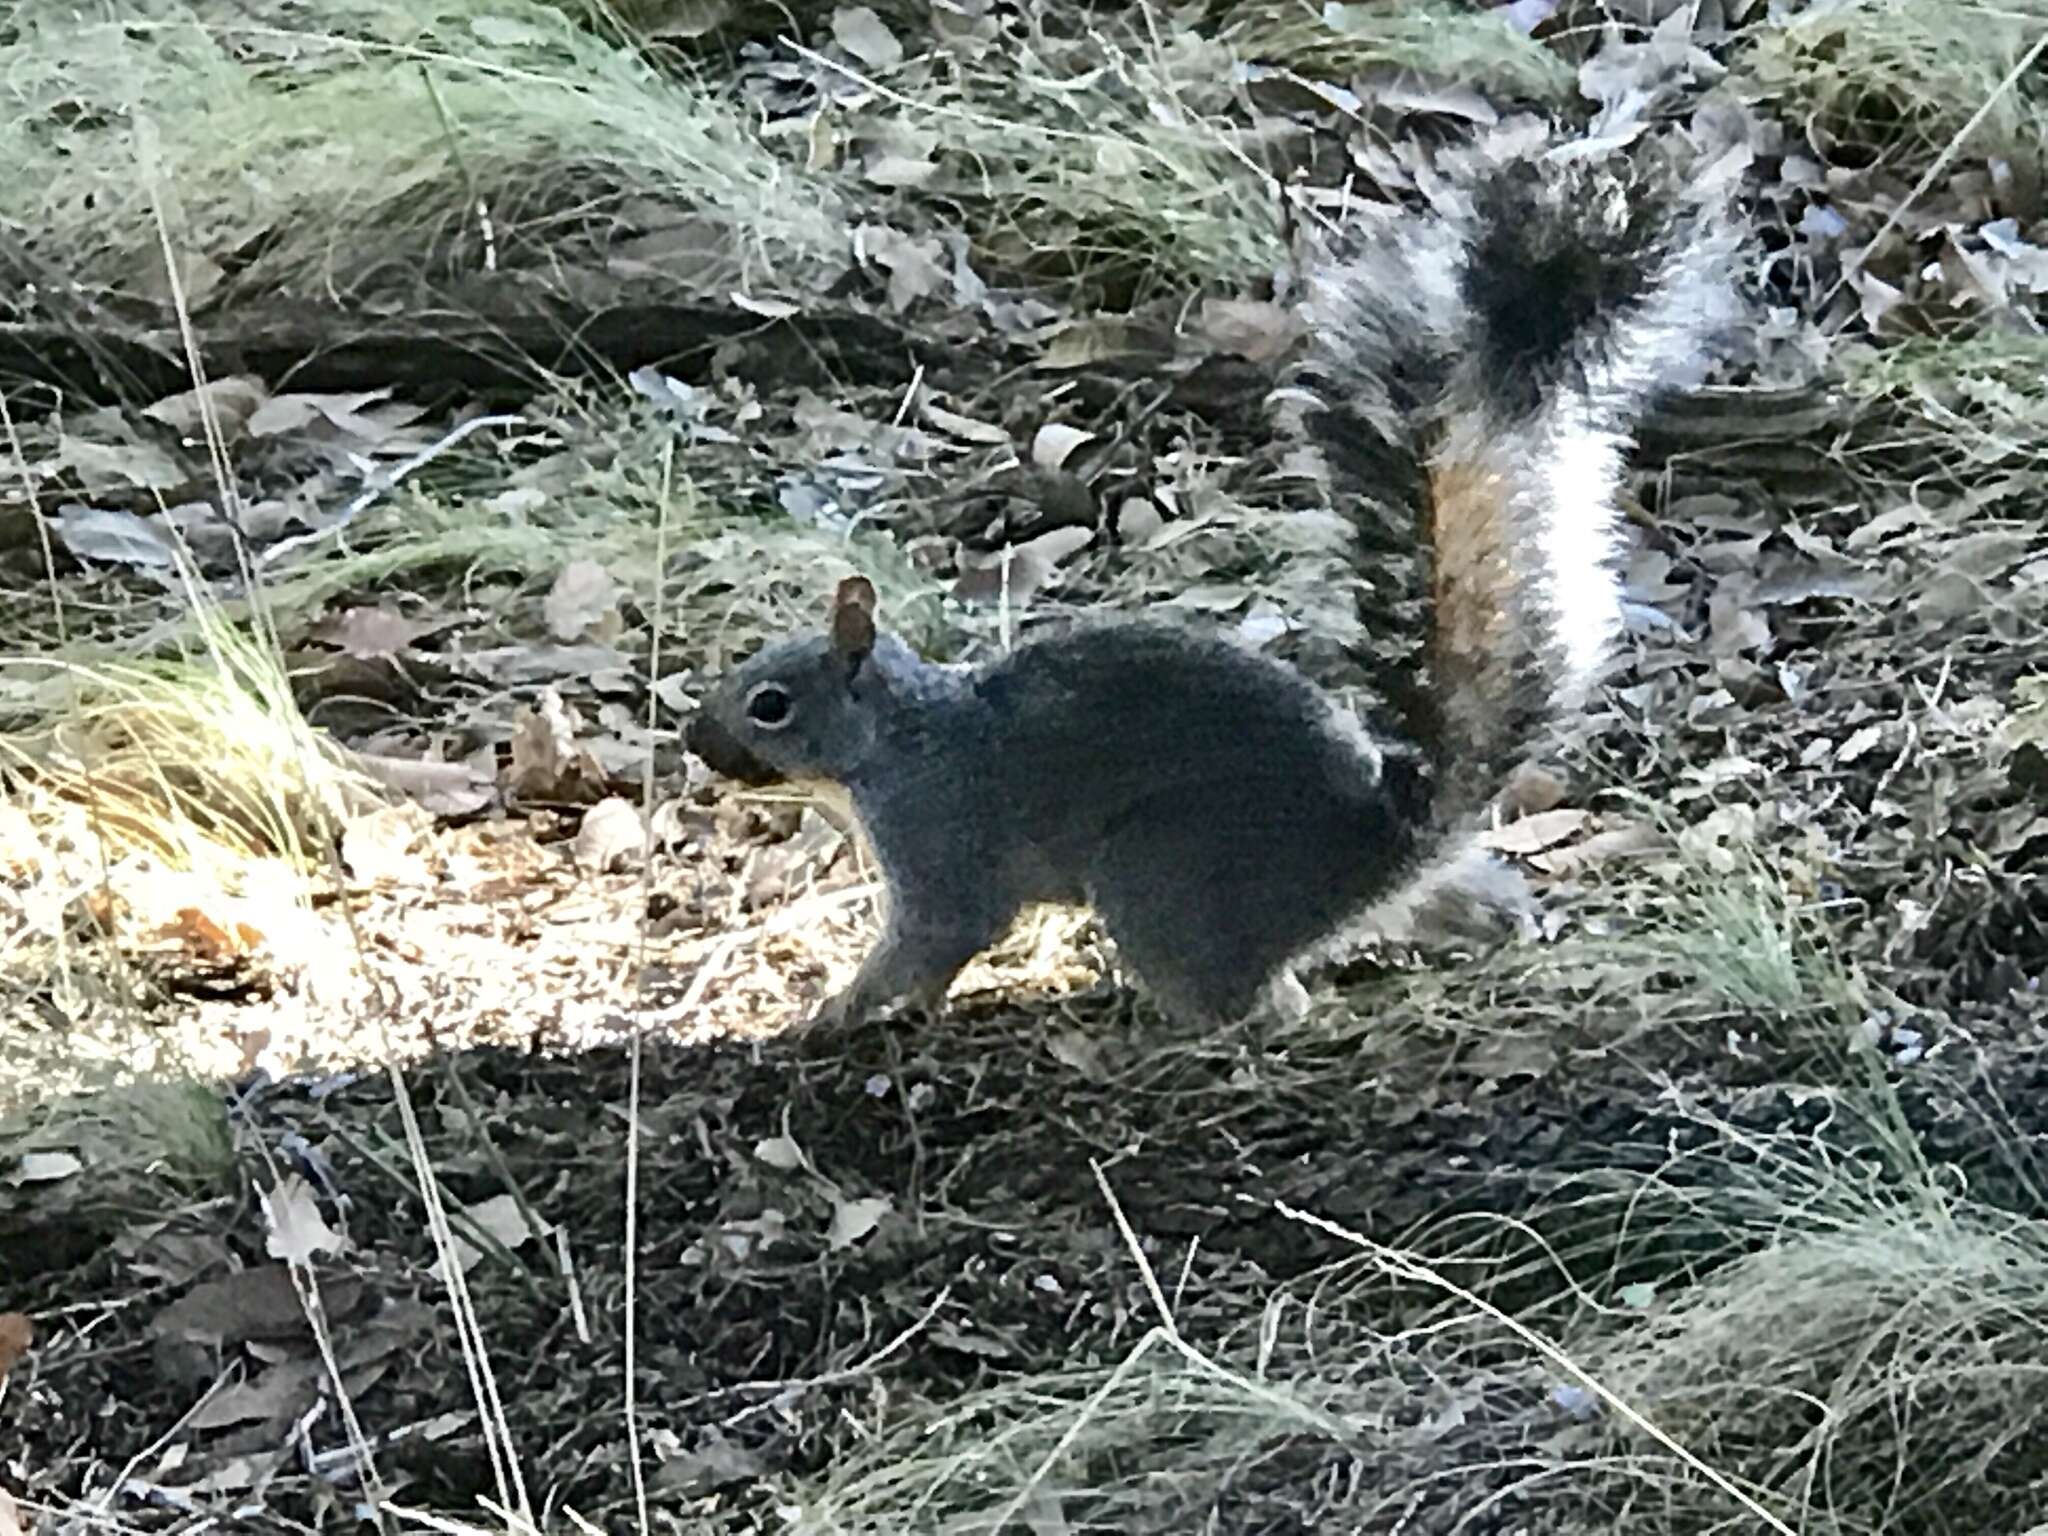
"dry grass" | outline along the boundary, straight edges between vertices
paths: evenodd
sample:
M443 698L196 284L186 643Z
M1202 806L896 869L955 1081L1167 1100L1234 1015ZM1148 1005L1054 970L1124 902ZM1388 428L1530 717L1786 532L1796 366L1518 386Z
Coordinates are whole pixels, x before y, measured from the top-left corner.
M1239 1509L1312 1528L1676 1532L1785 1526L1809 1536L1977 1536L2040 1504L2048 1237L2039 1220L1959 1191L1916 1144L1875 1053L1854 1051L1868 978L1831 935L1805 866L1679 832L1655 860L1582 877L1564 939L1323 992L1308 1024L1254 1055L1238 1039L1100 1048L1066 1026L1041 1050L1014 1013L932 1049L961 1071L907 1113L912 1149L869 1164L857 1123L832 1164L753 1184L767 1135L837 1129L920 1067L856 1061L807 1100L784 1067L697 1069L655 1115L601 1079L641 1138L650 1189L703 1180L684 1224L711 1250L644 1276L618 1263L618 1140L550 1141L592 1086L477 1107L457 1071L432 1144L396 1071L405 1155L384 1257L424 1265L415 1201L445 1254L441 1186L480 1181L589 1201L576 1280L610 1302L653 1288L646 1328L677 1322L658 1368L720 1384L718 1311L740 1287L819 1327L820 1378L771 1385L754 1407L661 1404L704 1441L777 1422L818 1457L811 1472L749 1469L799 1531L1189 1530ZM158 231L136 165L164 176L187 250L253 252L233 291L307 293L368 282L382 259L455 272L479 260L478 198L525 246L570 240L640 194L701 209L722 232L731 285L771 291L837 259L860 204L839 176L798 172L715 94L658 75L630 45L541 5L337 6L318 21L82 23L54 3L21 8L0 135L0 218L34 231L36 260L112 290L144 288ZM905 203L1061 298L1253 281L1280 255L1274 147L1248 132L1229 69L1249 57L1318 73L1414 67L1557 100L1570 72L1487 17L1348 7L1335 45L1302 7L1235 7L1226 36L1167 32L1147 13L904 91L882 80L847 115L943 153L943 174ZM600 402L552 424L540 464L459 457L356 529L351 547L272 582L264 610L288 623L332 597L410 583L438 603L488 590L508 614L572 554L644 574L649 610L700 667L806 622L844 568L875 576L891 623L934 655L993 643L998 618L947 602L945 578L906 546L930 528L919 473L890 466L856 515L804 522L760 509L803 441L676 455L667 422ZM78 856L27 884L7 958L38 997L73 994L122 956L79 945L75 906L147 863L232 889L270 858L312 890L336 826L367 790L295 706L276 648L196 593L178 659L67 665L61 690L18 693L25 727L2 744L31 835ZM1872 0L1762 29L1753 78L1913 168L1958 146L2039 154L2038 92L2004 82L2043 32L2039 5ZM1076 557L1069 574L1091 607L1185 600L1281 613L1348 640L1357 610L1330 524L1252 507L1228 463L1191 449L1155 469L1187 514L1157 542ZM1461 1095L1441 1157L1510 1185L1493 1209L1414 1222L1395 1246L1338 1221L1293 1220L1314 1264L1275 1279L1259 1253L1124 1223L1120 1181L1196 1169L1186 1207L1235 1217L1269 1176L1338 1155L1346 1188L1382 1195L1375 1113ZM156 1212L223 1192L236 1155L214 1091L172 1075L0 1123L0 1154L81 1149L112 1211ZM1861 357L1849 382L1960 451L1951 469L2038 470L2039 358L2029 343L1962 334ZM531 1341L490 1331L535 1301L575 1380L559 1419L582 1427L616 1410L618 1333L562 1344L562 1274L539 1264L482 1297L434 1294L463 1325L440 1386L497 1436L495 1494L520 1512L516 1470L557 1442L496 1400L481 1367ZM1563 1172L1460 1139L1513 1077L1603 1071L1640 1051L1647 1147L1552 1141ZM892 1287L925 1246L989 1228L1004 1240L954 1265L963 1286L1003 1257L1032 1312L942 1318L961 1356L991 1341L1011 1351L929 1383L915 1373L930 1321ZM947 1181L1101 1136L1102 1182L1035 1203L956 1205ZM1757 1130L1700 1107L1661 1062L1718 1084L1736 1031L1753 1047L1741 1066L1826 1114L1818 1128ZM807 1200L842 1207L867 1181L929 1201L869 1253L806 1243ZM995 1113L954 1146L920 1141L949 1094ZM757 1272L726 1255L790 1211ZM510 519L487 496L514 475L542 501ZM1249 1174L1212 1150L1243 1135ZM565 1452L583 1477L608 1446ZM542 1149L513 1171L500 1144Z
M844 232L834 195L764 149L743 116L710 94L658 73L628 44L532 0L452 1L424 8L368 1L322 7L314 21L299 6L251 7L234 19L169 5L146 20L86 21L61 3L16 7L0 126L0 154L15 171L0 192L0 217L33 234L27 248L38 267L90 288L163 293L150 186L158 177L175 202L174 227L198 304L221 295L332 297L388 280L395 268L444 275L565 258L587 228L602 230L629 197L652 196L699 213L728 287L772 289L835 249ZM475 217L485 209L501 247ZM221 289L223 263L237 268Z
M1173 1298L1190 1318L1184 1337L1169 1311L1123 1354L1091 1366L1024 1373L904 1417L846 1456L809 1492L790 1491L801 1530L839 1535L905 1528L993 1531L1017 1515L1077 1530L1179 1529L1217 1506L1290 1504L1307 1520L1369 1530L1429 1510L1427 1529L1465 1529L1485 1511L1592 1532L1750 1528L1845 1536L1906 1528L1959 1535L1994 1528L2025 1486L2048 1424L2040 1389L2048 1363L2048 1332L2029 1301L2048 1277L2048 1226L1985 1207L1928 1183L1915 1165L1833 1157L1821 1142L1756 1136L1704 1121L1705 1147L1612 1195L1634 1249L1696 1248L1699 1230L1713 1231L1727 1259L1698 1276L1576 1289L1576 1312L1551 1341L1494 1311L1484 1296L1442 1279L1426 1253L1360 1242L1364 1258L1301 1287ZM1389 1279L1437 1298L1385 1332Z
M1862 455L1936 463L1971 486L1981 486L1986 476L1999 471L2042 472L2048 465L2041 443L2048 438L2048 342L2037 336L1978 330L1965 324L1960 334L1948 339L1910 338L1884 348L1845 349L1841 379L1854 399L1888 408L1895 429L1859 446Z
M1571 66L1557 54L1513 28L1499 13L1435 1L1394 6L1351 3L1316 8L1266 1L1231 7L1225 34L1248 57L1280 63L1311 78L1341 82L1360 74L1407 72L1433 82L1460 86L1483 81L1489 100L1523 97L1554 104L1568 95L1575 81Z
M1845 4L1815 5L1755 32L1745 66L1765 99L1817 112L1822 131L1840 143L1892 163L1901 174L1914 175L1937 156L1962 151L1973 157L2014 156L2037 162L2048 142L2043 126L2048 94L2042 91L2039 50L2048 38L2048 5L2041 0L1854 0Z

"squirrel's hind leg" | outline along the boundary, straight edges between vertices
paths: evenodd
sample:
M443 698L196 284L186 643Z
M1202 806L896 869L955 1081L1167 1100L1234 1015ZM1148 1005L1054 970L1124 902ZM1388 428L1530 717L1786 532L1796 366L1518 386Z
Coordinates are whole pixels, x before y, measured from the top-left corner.
M1121 956L1169 1016L1183 1023L1217 1027L1242 1021L1266 999L1271 981L1301 946L1291 924L1267 924L1243 904L1257 895L1186 872L1153 867L1121 872L1112 867L1103 871L1092 901Z
M1243 775L1213 785L1177 786L1174 795L1141 805L1114 827L1095 858L1090 897L1123 956L1171 1016L1212 1025L1239 1022L1262 1003L1283 967L1329 936L1361 898L1389 878L1381 818L1297 778L1261 782Z

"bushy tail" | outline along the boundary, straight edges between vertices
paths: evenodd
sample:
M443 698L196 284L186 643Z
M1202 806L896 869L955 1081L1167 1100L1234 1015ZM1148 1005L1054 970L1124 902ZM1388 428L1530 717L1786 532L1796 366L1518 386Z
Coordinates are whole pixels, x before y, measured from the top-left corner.
M1324 409L1317 424L1340 494L1356 498L1362 534L1426 551L1429 573L1408 595L1423 612L1421 652L1406 660L1420 687L1391 689L1388 703L1428 761L1432 818L1447 827L1482 809L1554 720L1579 708L1620 627L1617 493L1634 423L1658 392L1698 381L1709 361L1708 343L1731 316L1733 229L1717 208L1691 198L1669 174L1552 156L1493 162L1452 196L1449 211L1416 224L1404 220L1318 276L1310 301Z

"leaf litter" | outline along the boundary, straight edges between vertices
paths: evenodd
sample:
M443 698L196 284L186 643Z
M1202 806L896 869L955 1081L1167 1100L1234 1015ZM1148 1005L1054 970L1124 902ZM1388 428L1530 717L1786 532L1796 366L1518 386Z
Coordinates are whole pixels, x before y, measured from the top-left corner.
M1510 64L1442 72L1404 19L1349 6L1332 23L1370 58L1271 42L1294 81L1237 73L1197 18L1061 31L1056 13L837 7L732 73L770 120L814 136L802 163L857 172L845 271L931 365L909 389L752 386L742 343L717 374L634 376L643 414L600 424L585 400L535 401L502 441L466 440L281 562L275 597L296 643L376 669L375 711L338 686L296 701L412 805L352 815L297 954L340 956L321 986L174 998L190 1070L233 1081L233 1148L200 1206L154 1200L132 1162L0 1140L7 1304L39 1319L0 1410L28 1460L4 1472L44 1503L112 1490L134 1523L254 1505L283 1519L358 1486L330 1415L296 1457L286 1437L326 1390L287 1269L347 1231L321 1305L348 1328L343 1382L411 1503L468 1515L486 1455L459 1361L422 1345L444 1305L414 1169L394 1154L416 1112L429 1168L489 1241L457 1236L520 1445L579 1516L622 1520L620 1177L629 1031L644 1040L638 1322L658 1508L694 1530L984 1528L1009 1509L1048 1529L1471 1528L1480 1511L1532 1528L1688 1530L1755 1514L1497 1320L1522 1322L1801 1530L1991 1530L2020 1516L2038 1421L2019 1409L2048 1340L1988 1277L2032 1273L2041 1095L2038 518L2035 215L2001 216L2035 84L1997 85L2029 39L1882 63L1952 67L1939 118L1852 118L1825 65L1833 15L1900 21L1888 8L1722 3L1581 32L1562 6L1483 13ZM1598 707L1595 735L1486 840L1535 877L1543 941L1436 967L1397 943L1317 977L1304 1014L1266 1041L1168 1039L1130 1006L1085 918L1028 924L963 980L943 1033L878 1026L792 1048L753 1040L812 1008L871 932L861 849L811 806L711 786L645 725L644 687L675 709L731 654L805 621L838 573L868 568L913 638L959 656L1077 611L1179 604L1237 625L1349 699L1383 666L1341 539L1259 423L1260 376L1290 345L1272 238L1242 144L1334 142L1393 195L1411 195L1452 125L1497 122L1568 77L1616 143L1675 113L1751 194L1765 238L1752 388L1686 402L1646 429L1628 663ZM257 397L221 389L258 547L296 537L460 423L356 395ZM31 442L36 475L104 517L82 591L182 602L149 552L210 523L157 505L208 488L188 401ZM237 909L210 895L177 937L183 966L248 967ZM918 109L972 84L1001 40L1021 65L963 118ZM66 831L64 884L96 886L79 804L31 805ZM91 1282L60 1235L90 1212L118 1242ZM415 1110L358 1063L453 1049L411 1079ZM183 538L206 578L234 591L234 540ZM1262 87L1237 139L1216 133L1239 82ZM1142 209L1207 177L1223 185L1150 225ZM14 941L55 945L66 909L49 903ZM1989 101L1992 149L1942 138ZM764 319L825 289L749 290ZM1058 181L1105 153L1129 185ZM68 1404L126 1403L82 1441ZM107 1353L168 1350L147 1383ZM568 1276L599 1305L566 1330ZM533 47L524 19L481 36Z

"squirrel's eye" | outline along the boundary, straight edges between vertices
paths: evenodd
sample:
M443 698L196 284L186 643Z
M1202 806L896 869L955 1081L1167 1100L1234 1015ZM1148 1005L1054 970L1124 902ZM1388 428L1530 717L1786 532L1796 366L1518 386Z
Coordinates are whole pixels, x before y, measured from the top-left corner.
M791 700L788 693L780 684L764 683L757 686L748 696L745 702L745 712L750 722L763 728L776 729L788 723L791 715Z

